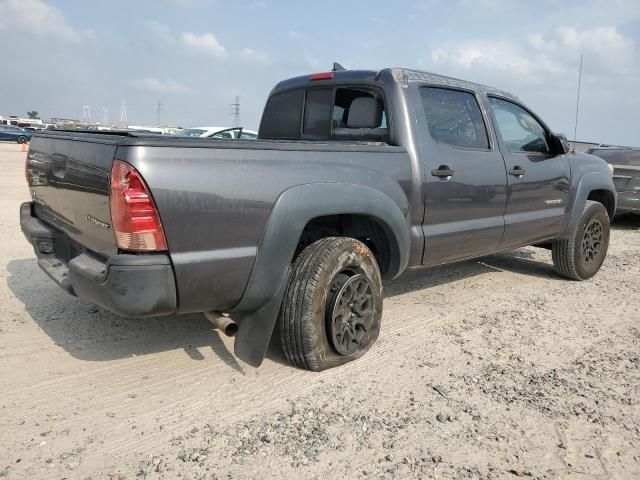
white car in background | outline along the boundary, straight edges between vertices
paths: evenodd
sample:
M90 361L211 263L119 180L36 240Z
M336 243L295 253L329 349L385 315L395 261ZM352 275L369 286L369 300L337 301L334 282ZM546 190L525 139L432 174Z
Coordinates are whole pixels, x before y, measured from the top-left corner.
M253 140L257 139L258 134L254 131L245 129L241 127L195 127L189 128L176 133L176 136L187 137L211 138L228 139L238 139Z

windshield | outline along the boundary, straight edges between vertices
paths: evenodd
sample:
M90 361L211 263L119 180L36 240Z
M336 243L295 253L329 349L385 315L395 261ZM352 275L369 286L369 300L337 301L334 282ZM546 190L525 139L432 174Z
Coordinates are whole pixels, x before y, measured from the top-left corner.
M195 129L185 129L178 133L177 136L188 137L199 137L207 131L201 129L197 129L193 128Z

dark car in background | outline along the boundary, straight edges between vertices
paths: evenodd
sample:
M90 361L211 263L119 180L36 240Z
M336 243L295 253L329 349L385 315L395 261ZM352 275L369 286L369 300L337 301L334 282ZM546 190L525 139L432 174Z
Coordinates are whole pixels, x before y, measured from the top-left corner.
M22 144L28 143L31 139L33 132L24 129L19 127L12 126L0 125L0 141L7 141L16 142Z
M636 148L603 146L591 148L585 152L603 159L613 166L614 170L613 176L615 188L618 193L618 202L616 214L625 214L634 213L640 215L640 149Z

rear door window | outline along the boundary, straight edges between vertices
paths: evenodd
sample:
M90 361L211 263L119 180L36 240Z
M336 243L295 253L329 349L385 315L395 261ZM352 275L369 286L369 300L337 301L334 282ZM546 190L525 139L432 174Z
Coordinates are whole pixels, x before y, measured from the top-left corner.
M420 90L422 102L431 136L435 141L454 147L477 149L490 149L487 131L479 105L474 95L468 92L438 87L422 87Z

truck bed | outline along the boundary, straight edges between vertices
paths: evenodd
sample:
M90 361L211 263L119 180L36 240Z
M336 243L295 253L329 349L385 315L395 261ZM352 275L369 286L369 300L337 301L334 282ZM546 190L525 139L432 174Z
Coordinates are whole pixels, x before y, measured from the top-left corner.
M282 193L293 186L319 182L365 183L378 190L386 192L401 205L406 203L405 189L410 191L412 180L411 163L405 148L364 142L254 141L180 138L128 132L95 132L59 131L34 135L27 161L35 216L70 240L58 259L66 263L83 252L106 264L112 257L125 253L118 250L111 224L109 200L109 177L114 159L122 160L134 166L146 181L158 210L167 241L169 258L175 275L179 312L196 312L232 308L240 301L252 270L263 232L273 206Z

